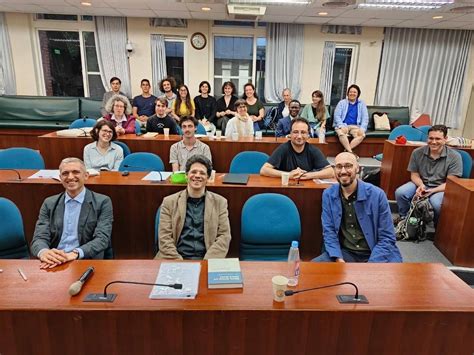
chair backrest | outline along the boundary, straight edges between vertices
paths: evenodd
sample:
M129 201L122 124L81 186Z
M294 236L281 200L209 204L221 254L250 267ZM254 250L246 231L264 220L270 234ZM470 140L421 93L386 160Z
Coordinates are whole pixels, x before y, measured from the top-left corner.
M164 165L162 159L157 155L152 153L146 152L138 152L136 153L132 153L125 157L119 167L118 171L164 171Z
M300 241L301 231L300 215L294 202L289 198L281 194L271 193L265 193L251 196L243 206L241 218L241 227L240 260L286 260L288 256L288 251L293 240Z
M417 129L414 128L409 125L401 125L396 127L391 131L391 132L388 139L393 140L397 137L401 135L405 136L409 141L424 141L424 136L422 132Z
M38 151L28 148L19 147L17 148L11 148L5 149L0 151L0 168L7 169L45 169L44 159Z
M141 127L140 122L136 120L135 123L135 132L138 136L139 135L143 132L141 132Z
M154 244L154 252L155 256L158 252L159 250L159 225L160 219L161 205L160 205L157 210L155 217L155 225Z
M118 145L122 148L123 152L123 154L124 158L130 154L131 154L131 151L129 147L125 143L118 140L116 140L112 142Z
M199 122L198 125L196 132L196 134L201 134L206 135L207 133L207 132L205 128L202 124L203 123Z
M0 198L0 216L2 216L2 221L0 224L0 259L12 259L29 258L29 253L24 234L24 229L22 217L20 212L16 205L11 201L5 198Z
M78 128L90 127L94 127L94 125L98 122L94 119L90 118L79 118L81 119L77 119L74 121L69 125L69 129Z
M465 151L457 149L455 150L461 155L463 168L462 178L469 178L471 174L472 166L472 159L469 153Z
M261 168L265 162L269 159L269 155L265 153L256 151L244 151L239 153L232 159L229 170L230 173L256 174L259 174Z
M433 126L428 125L424 125L416 128L421 131L422 131L423 135L423 141L427 141L428 135L428 133L429 129Z

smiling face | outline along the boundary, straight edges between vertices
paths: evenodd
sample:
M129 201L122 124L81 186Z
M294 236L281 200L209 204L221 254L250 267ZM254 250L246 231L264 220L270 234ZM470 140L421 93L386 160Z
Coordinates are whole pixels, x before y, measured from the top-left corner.
M292 118L298 117L300 110L300 105L296 102L291 102L289 106L289 113Z
M237 110L237 114L238 112L239 116L243 117L247 116L247 105L243 104L239 104L236 108Z
M247 85L244 90L244 92L247 98L253 98L254 96L254 92L255 92L252 86L251 85Z
M314 95L312 96L312 100L313 106L315 106L316 107L321 100L321 97L317 96L318 95Z
M188 188L192 190L197 193L204 191L208 179L207 170L206 166L200 163L196 162L197 163L192 164L187 174L188 184Z
M230 85L226 85L225 87L224 85L224 93L227 97L228 96L232 95L233 91L233 89Z
M103 125L99 131L98 134L99 142L106 143L110 143L110 140L111 142L113 136L113 132L107 125Z
M88 178L88 174L86 171L84 166L77 162L71 162L60 165L60 178L63 185L70 197L75 197L81 192L84 187L85 182Z
M168 106L159 101L157 101L155 105L155 112L159 117L163 117L165 114L167 107Z
M202 84L200 88L201 94L208 94L209 92L209 87L207 83L203 83L205 84Z
M334 168L335 176L338 182L344 187L350 186L357 179L357 175L359 168L356 158L353 153L341 153L336 156L334 163Z
M427 142L431 153L436 155L441 154L442 151L447 141L447 139L442 131L430 131L428 135L428 142Z
M188 94L188 89L187 91L186 87L183 86L179 88L179 94L182 100L185 100Z
M296 148L300 148L304 146L309 137L309 131L308 126L306 123L302 122L297 122L292 125L290 136L290 138L292 145Z
M171 91L172 87L170 82L168 81L164 81L162 84L164 92L167 93Z
M347 96L349 101L351 102L355 102L356 101L358 97L358 93L357 89L353 88L350 88L350 89Z

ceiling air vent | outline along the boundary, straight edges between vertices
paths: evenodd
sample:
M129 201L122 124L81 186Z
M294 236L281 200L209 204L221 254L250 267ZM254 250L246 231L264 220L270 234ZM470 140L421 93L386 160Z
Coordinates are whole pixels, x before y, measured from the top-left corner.
M356 0L330 0L323 3L322 6L328 8L342 8L353 5L356 3Z
M453 13L474 13L474 6L469 6L463 6L451 8L449 11Z
M265 14L266 10L266 6L258 6L235 4L228 4L227 6L229 15L233 18L239 20L256 21Z

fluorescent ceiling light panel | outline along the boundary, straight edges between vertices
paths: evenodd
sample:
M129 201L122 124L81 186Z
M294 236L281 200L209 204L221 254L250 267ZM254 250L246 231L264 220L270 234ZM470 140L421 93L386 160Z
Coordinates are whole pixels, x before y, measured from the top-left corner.
M294 5L306 5L312 3L312 0L229 0L227 4L238 4L259 5L285 5L289 6Z
M397 9L406 10L423 10L438 9L445 5L454 3L454 0L366 0L365 3L359 4L357 8L364 8L368 9L373 8Z

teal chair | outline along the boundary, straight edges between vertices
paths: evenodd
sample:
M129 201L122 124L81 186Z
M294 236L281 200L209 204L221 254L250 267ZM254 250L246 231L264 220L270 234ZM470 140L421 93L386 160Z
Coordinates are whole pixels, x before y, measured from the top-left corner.
M122 148L123 152L123 154L124 158L131 154L131 151L127 144L124 143L124 142L117 140L115 140L112 142L118 145Z
M136 153L132 153L125 157L119 167L118 171L164 171L164 165L162 159L157 155L152 153L146 152L138 152Z
M0 224L0 259L29 259L30 256L24 234L24 229L23 222L20 210L17 207L13 202L5 198L0 198L0 216L2 216L2 221Z
M299 241L301 234L301 225L299 212L294 202L285 195L273 193L265 193L251 196L243 206L241 220L240 260L282 261L287 260L290 245L293 240Z
M428 134L429 129L433 126L428 125L424 125L416 128L421 131L423 135L422 140L427 142Z
M457 149L455 150L461 155L463 168L462 178L469 178L471 174L472 166L472 159L469 153L465 151Z
M256 151L244 151L239 153L232 159L229 170L229 173L250 174L259 174L261 168L265 162L269 159L269 155L265 153Z
M401 125L394 128L387 139L390 140L395 140L398 136L402 135L405 136L408 141L425 141L424 137L424 133L418 129L413 127L409 125ZM383 157L383 153L382 153L375 155L373 158L379 161L382 161Z
M69 129L80 128L90 127L94 127L94 125L98 122L94 119L88 118L82 118L74 120L69 126Z
M29 148L18 147L14 148L11 148L0 150L0 169L45 169L44 159L38 151Z
M202 123L199 122L198 125L196 132L196 134L208 135L207 134L207 132L205 128L202 124Z

